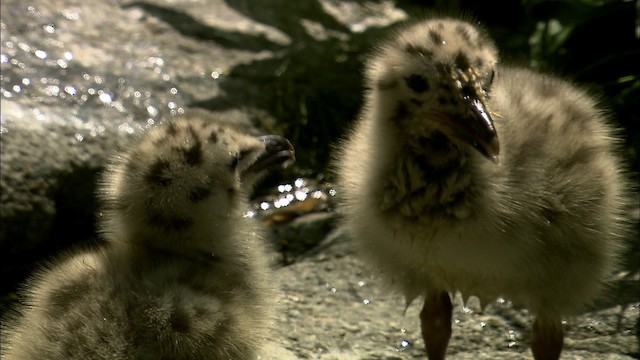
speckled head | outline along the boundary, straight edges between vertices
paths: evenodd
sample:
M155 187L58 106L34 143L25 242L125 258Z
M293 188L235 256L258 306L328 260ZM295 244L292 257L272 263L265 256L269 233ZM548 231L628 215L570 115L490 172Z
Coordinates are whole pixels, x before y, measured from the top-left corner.
M193 229L206 228L211 224L224 224L229 219L241 217L246 208L246 198L256 181L272 169L293 159L293 148L286 139L275 136L253 137L223 126L210 119L192 118L177 119L153 128L123 156L119 158L105 175L102 196L107 208L106 230L114 229L123 233L120 238L135 238L134 233L157 234L167 236L183 234Z
M467 22L451 19L426 20L405 28L381 46L368 65L367 76L371 89L379 93L379 101L394 108L386 110L388 118L406 132L407 139L416 148L423 147L425 140L443 134L455 144L472 146L490 159L497 159L499 147L492 119L487 108L487 101L498 58L496 47L483 30Z

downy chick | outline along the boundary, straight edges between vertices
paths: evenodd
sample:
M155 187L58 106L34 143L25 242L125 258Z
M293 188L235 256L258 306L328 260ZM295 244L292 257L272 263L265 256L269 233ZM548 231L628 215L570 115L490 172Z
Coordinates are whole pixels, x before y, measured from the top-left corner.
M273 293L261 231L255 219L243 216L247 208L247 197L253 186L267 172L293 160L293 149L287 140L276 136L252 137L223 126L213 119L200 116L187 116L152 128L126 153L116 157L104 175L99 194L103 204L98 220L107 244L103 249L77 254L40 272L27 287L27 305L5 330L2 351L3 358L14 360L25 359L255 359L266 336L272 320Z
M566 81L521 68L499 66L496 46L483 30L468 22L445 18L426 20L405 28L383 43L367 62L365 81L368 88L360 117L338 154L337 168L346 228L368 264L404 294L409 303L420 295L426 299L421 315L421 326L429 360L444 359L451 332L452 307L449 294L459 290L465 297L476 295L484 304L502 295L529 309L534 315L532 349L535 359L559 359L563 341L561 317L579 313L602 292L620 254L626 226L624 216L629 187L616 153L619 143L595 99Z

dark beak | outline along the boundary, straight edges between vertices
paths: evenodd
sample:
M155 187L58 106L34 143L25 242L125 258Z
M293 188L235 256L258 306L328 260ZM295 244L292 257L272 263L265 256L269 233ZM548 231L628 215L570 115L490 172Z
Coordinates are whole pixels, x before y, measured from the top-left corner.
M471 145L483 155L497 164L500 150L499 142L493 120L484 105L482 101L474 97L466 96L463 98L469 110L466 117L462 119L460 125L463 131L464 135L462 139Z
M500 147L493 120L486 109L482 101L474 96L466 95L461 98L467 111L465 114L452 114L439 111L432 112L433 117L439 124L443 133L452 138L458 139L470 145L488 159L497 164Z
M295 161L295 151L291 143L286 139L282 137L274 135L269 135L257 138L266 146L264 150L244 172L257 174L263 171L267 171L282 167L283 168L289 165Z

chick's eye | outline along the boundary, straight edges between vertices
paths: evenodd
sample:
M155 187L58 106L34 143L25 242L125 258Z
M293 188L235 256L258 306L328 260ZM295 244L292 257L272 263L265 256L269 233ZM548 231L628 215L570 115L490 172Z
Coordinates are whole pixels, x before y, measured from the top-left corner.
M486 79L482 88L485 92L489 92L490 88L493 83L495 75L495 70L491 70Z
M229 168L233 169L236 168L241 157L240 154L236 154L229 165Z
M423 93L429 90L429 84L427 80L422 75L412 74L404 79L407 86L413 91L417 93Z
M230 167L233 168L237 167L238 164L240 160L249 155L252 151L253 150L247 149L246 150L242 150L235 154L235 155L230 164Z

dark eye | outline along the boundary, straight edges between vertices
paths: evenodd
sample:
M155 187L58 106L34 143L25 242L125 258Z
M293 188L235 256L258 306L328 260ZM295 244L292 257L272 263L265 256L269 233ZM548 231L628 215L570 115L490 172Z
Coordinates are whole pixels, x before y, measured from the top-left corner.
M406 85L412 90L417 93L422 93L428 90L429 86L428 82L425 78L421 76L416 74L413 74L408 77L405 78Z
M232 160L232 161L229 166L230 166L230 168L236 168L240 160L248 155L253 151L249 149L245 150L243 150L236 154L236 155Z
M495 70L492 69L487 78L486 79L485 83L482 87L485 92L489 92L490 88L493 83L495 75Z
M229 168L231 169L235 169L237 166L240 159L240 156L238 155L236 155L232 160L230 164L229 163Z

